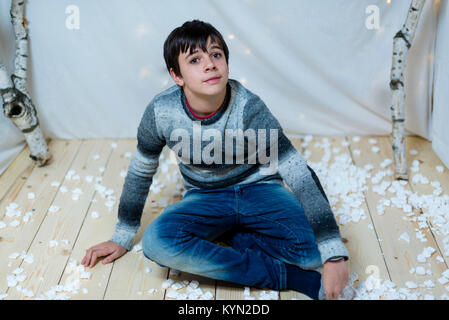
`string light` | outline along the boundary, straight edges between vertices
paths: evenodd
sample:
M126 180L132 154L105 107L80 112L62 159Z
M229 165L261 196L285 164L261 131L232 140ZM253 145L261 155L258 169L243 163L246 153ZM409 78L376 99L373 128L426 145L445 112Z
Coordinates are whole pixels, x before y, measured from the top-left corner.
M150 74L150 70L148 66L143 66L145 67L141 68L140 72L139 76L140 74L140 78L145 78L149 76Z
M142 37L150 33L150 29L144 24L139 24L141 25L138 25L135 31L137 37Z
M228 37L228 39L233 40L235 37L235 35L233 34L229 34Z

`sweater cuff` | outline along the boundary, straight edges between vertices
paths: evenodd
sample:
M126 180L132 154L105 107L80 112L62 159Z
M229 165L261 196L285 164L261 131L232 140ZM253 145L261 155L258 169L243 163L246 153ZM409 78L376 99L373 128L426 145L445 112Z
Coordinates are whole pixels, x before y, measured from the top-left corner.
M122 246L128 250L129 251L130 250L132 246L133 240L137 232L137 230L128 229L121 226L119 224L116 224L114 232L112 236L109 240L114 242Z
M349 259L349 254L346 248L341 239L342 238L332 238L318 243L318 248L321 255L321 257L323 264L328 260L333 257L339 256L344 257L345 257L345 260Z

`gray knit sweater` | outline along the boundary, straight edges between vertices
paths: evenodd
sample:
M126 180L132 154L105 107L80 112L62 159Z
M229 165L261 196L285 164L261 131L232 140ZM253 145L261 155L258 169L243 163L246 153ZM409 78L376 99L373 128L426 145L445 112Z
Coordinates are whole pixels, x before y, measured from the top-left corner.
M118 220L111 240L121 245L129 250L140 224L141 216L153 177L157 169L160 154L165 144L177 155L178 163L185 188L220 188L234 185L261 182L287 184L302 205L316 238L323 263L334 256L350 257L343 243L332 211L325 194L316 175L285 135L279 123L261 99L236 80L229 79L224 103L215 114L198 119L192 112L181 87L175 85L155 96L146 108L139 126L137 136L137 150L131 160L119 203Z

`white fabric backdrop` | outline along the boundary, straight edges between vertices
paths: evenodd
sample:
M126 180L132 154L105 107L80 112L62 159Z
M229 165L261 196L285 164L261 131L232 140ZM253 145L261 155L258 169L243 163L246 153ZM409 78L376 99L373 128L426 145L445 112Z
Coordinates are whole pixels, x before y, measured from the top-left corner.
M431 133L432 145L435 151L449 169L449 97L449 6L448 1L442 1L438 27L438 35L436 45L435 79L434 86L434 97L432 119L432 126Z
M30 50L29 74L31 95L39 111L41 126L47 137L66 138L135 137L138 124L145 107L154 95L174 84L165 68L162 49L164 40L173 29L188 20L199 19L212 23L224 36L230 50L230 77L239 80L264 100L288 133L325 135L374 134L385 135L391 133L390 110L391 100L389 85L393 36L403 25L411 1L393 0L388 4L386 0L227 0L164 0L28 0L26 16L29 22ZM429 130L435 37L437 28L439 1L427 0L413 46L409 53L407 73L407 117L406 126L409 133L431 138ZM13 128L3 116L0 121L0 172L9 162L23 139L20 132ZM14 44L9 15L10 0L0 0L0 53L12 70ZM69 30L66 26L66 7L75 4L80 11L80 29ZM380 28L370 30L364 25L371 13L364 12L369 5L379 6ZM447 37L449 32L441 27L439 31Z

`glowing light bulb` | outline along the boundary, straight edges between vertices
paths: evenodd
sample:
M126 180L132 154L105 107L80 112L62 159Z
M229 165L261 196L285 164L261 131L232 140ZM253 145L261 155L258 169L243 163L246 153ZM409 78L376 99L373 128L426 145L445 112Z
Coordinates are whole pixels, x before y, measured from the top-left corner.
M144 24L139 24L141 25L138 25L135 31L137 37L142 37L150 33L150 29Z
M229 34L228 37L228 39L232 40L235 39L235 35L233 34Z
M145 78L149 76L150 74L150 70L148 66L143 66L145 67L141 68L140 73L140 78Z
M246 78L240 78L239 80L242 84L246 84L247 82Z

